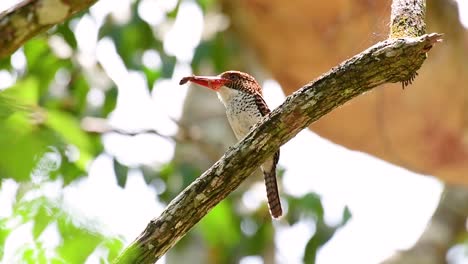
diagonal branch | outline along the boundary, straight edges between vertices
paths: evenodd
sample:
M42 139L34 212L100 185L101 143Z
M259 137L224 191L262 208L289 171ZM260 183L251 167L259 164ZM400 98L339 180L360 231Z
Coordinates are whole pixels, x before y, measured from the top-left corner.
M426 52L431 48L433 44L441 39L441 35L434 33L413 38L390 39L377 44L341 64L303 87L293 94L287 97L286 101L259 124L241 141L227 151L224 156L175 198L171 202L158 218L153 219L139 237L125 250L115 263L153 263L163 255L217 204L240 185L246 178L281 146L313 122L337 107L357 96L381 84L392 82L400 82L407 83L414 78L415 72L419 69L426 58Z
M21 46L28 40L38 34L45 31L55 25L61 23L81 11L85 10L98 0L25 0L8 11L0 13L0 58L8 56Z

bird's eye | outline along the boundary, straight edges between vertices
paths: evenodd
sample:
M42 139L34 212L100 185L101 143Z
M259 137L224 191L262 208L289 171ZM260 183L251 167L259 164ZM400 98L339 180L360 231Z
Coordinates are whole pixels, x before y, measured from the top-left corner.
M229 76L229 79L233 81L236 81L240 78L236 75L232 74Z

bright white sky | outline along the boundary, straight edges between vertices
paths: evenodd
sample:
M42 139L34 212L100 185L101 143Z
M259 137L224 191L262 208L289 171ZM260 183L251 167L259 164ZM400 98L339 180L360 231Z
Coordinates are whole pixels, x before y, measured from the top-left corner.
M359 152L354 152L329 142L306 130L282 147L280 165L287 169L283 182L284 192L299 195L312 191L319 193L323 198L327 218L331 224L340 217L344 206L348 205L353 215L349 223L333 237L319 253L317 263L376 263L393 254L395 250L410 247L420 235L436 206L443 186L434 178L418 175ZM179 59L173 79L158 80L152 93L148 92L144 78L141 74L127 71L117 54L111 40L106 38L97 42L97 29L106 14L111 13L124 23L128 17L128 1L100 0L91 10L91 15L85 15L75 27L80 51L79 61L85 66L90 65L96 57L107 73L117 84L119 91L118 104L110 119L114 125L124 129L137 130L144 128L154 128L165 134L175 134L177 127L169 117L180 118L182 104L188 88L177 85L180 78L191 74L190 62L194 49L203 36L204 17L197 5L192 1L183 1L174 26L165 33L165 50ZM100 222L103 229L112 234L123 235L129 243L142 231L150 219L157 216L165 207L154 199L156 191L146 186L140 172L131 170L125 190L118 187L113 174L111 158L105 154L98 157L89 167L89 177L65 189L64 201L71 210L91 220ZM129 138L116 135L105 135L104 140L106 151L116 156L125 164L148 163L157 162L162 164L170 160L175 146L171 142L155 136L145 135ZM279 263L301 263L304 246L314 229L310 223L302 222L289 228L275 222L278 233L276 239L278 250L277 256ZM162 22L165 10L173 9L175 0L144 0L138 14L154 26ZM11 259L14 250L31 239L31 224L20 228L9 237L5 254L6 259ZM271 79L263 83L266 100L272 109L277 107L285 98L278 84ZM0 218L11 213L11 205L17 185L12 181L6 181L0 193L0 208L10 208L0 212ZM263 186L246 193L245 198L249 203L258 204L265 202ZM51 226L43 235L43 239L51 246L59 243L55 227ZM154 68L161 62L157 53L150 51L145 54L144 61ZM89 99L91 103L99 103L103 95L99 89L93 89ZM46 186L48 195L58 195L58 183ZM1 0L0 11L20 1L10 0ZM258 257L243 259L242 264L262 263ZM459 0L461 9L468 13L468 1ZM0 72L0 80L8 80L8 76ZM98 263L93 255L87 263ZM462 16L463 22L468 25L468 16ZM67 52L58 45L58 51ZM304 146L309 146L305 155Z

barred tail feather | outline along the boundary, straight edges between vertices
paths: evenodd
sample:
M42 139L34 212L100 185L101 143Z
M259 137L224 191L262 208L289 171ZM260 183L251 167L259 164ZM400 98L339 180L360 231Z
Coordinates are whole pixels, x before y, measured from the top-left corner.
M277 218L281 216L282 214L282 209L280 199L277 182L276 175L276 170L271 170L273 171L269 172L264 171L264 178L266 189L268 203L270 211L271 214L273 218Z

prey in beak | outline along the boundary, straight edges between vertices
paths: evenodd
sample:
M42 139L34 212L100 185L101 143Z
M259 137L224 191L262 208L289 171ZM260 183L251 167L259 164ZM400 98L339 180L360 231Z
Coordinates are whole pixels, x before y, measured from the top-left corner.
M197 84L208 88L214 91L218 91L221 87L229 81L229 79L227 79L217 76L190 76L182 78L179 84L182 85L190 81Z

